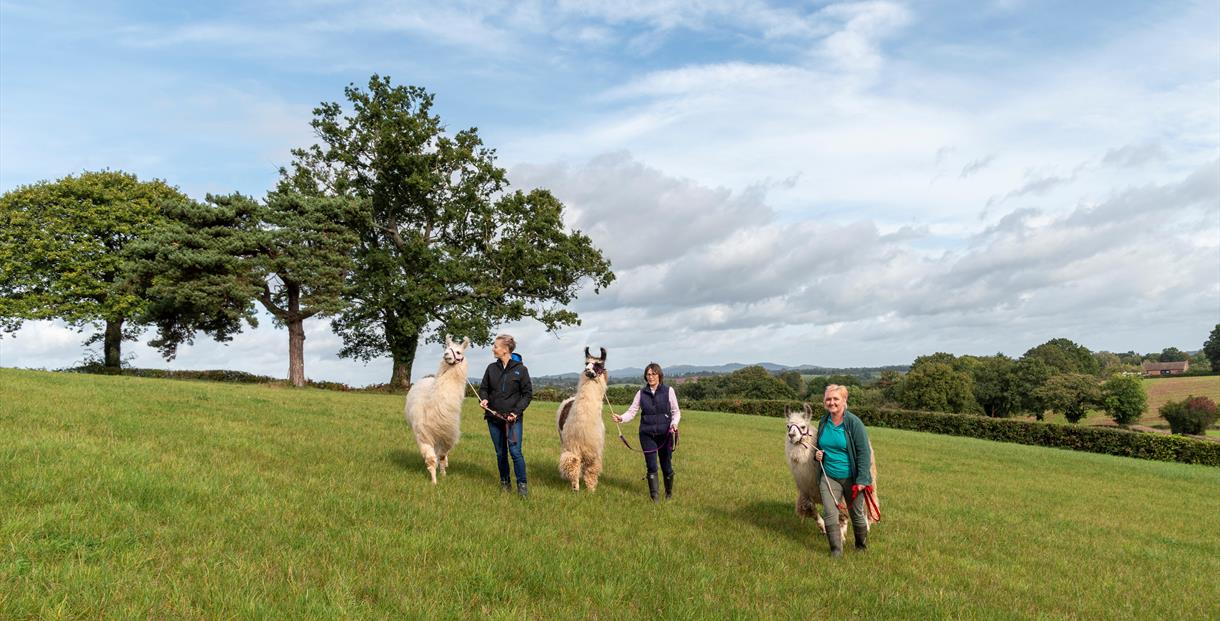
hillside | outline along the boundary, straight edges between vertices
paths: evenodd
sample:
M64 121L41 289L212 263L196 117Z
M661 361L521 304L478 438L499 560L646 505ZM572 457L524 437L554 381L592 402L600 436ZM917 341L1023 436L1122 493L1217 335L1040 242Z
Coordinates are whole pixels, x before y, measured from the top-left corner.
M538 403L527 412L524 445L533 495L526 501L497 491L493 451L473 400L466 401L462 435L448 476L432 487L402 419L402 396L0 369L0 618L615 618L955 618L1206 619L1220 596L1220 542L1210 525L1220 510L1220 469L882 429L869 430L878 454L883 520L874 531L869 552L831 563L814 524L794 517L792 483L783 457L784 427L777 419L684 411L674 500L658 507L647 502L641 457L618 444L608 422L605 476L596 494L572 494L558 477L553 404ZM1137 506L1174 507L1152 519L1139 519Z

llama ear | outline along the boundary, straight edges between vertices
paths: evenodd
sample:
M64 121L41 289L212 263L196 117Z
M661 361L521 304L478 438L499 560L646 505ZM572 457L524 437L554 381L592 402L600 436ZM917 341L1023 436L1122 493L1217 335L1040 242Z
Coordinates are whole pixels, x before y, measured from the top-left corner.
M469 337L466 337L463 339L462 348L464 350L470 347L471 341Z
M585 355L586 358L590 358L592 357L588 347L586 347L584 351Z
M603 364L604 363L607 357L607 353L604 347L600 348L600 359Z
M445 340L446 338L446 348L451 348L454 344L451 335L446 335Z
M813 416L813 410L811 405L807 403L803 403L804 416L807 420L811 420Z

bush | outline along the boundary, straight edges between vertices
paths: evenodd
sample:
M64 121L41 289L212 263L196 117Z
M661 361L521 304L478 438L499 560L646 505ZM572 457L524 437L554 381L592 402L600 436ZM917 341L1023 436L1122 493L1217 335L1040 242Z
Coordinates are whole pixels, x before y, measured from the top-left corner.
M801 401L772 399L774 400L730 398L728 399L716 399L694 400L679 403L680 409L725 412L781 418L785 416L785 408L792 410L800 411L804 405ZM814 406L815 413L821 412L820 403Z
M1165 403L1159 410L1160 415L1169 422L1172 433L1179 434L1202 435L1217 419L1217 406L1212 400L1206 397L1196 397L1192 395L1181 401Z
M1125 426L1138 421L1146 405L1147 397L1141 381L1135 377L1125 376L1115 376L1105 382L1102 387L1102 403L1105 409L1118 424Z
M1215 466L1220 467L1220 443L1155 433L1143 433L1111 428L1083 427L968 415L900 410L861 410L853 410L867 425L929 432L1129 457Z
M535 389L533 395L533 400L538 401L544 401L561 402L571 396L571 391L555 386L546 386ZM471 392L469 388L467 392Z

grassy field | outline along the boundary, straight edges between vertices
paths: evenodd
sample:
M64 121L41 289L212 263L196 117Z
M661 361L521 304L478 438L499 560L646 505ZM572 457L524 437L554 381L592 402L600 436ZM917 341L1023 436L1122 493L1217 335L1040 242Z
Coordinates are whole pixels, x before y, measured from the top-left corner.
M814 523L793 516L793 486L783 458L784 427L778 419L685 411L674 501L656 507L648 502L641 458L608 437L606 473L597 493L573 495L558 475L552 404L539 403L527 413L524 445L533 491L528 500L500 493L485 425L468 400L449 476L433 488L402 419L402 397L136 378L71 375L0 369L0 619L118 618L203 619L461 618L718 619L770 618L1215 619L1220 571L1220 469L1113 457L884 429L869 430L879 456L883 522L874 529L870 551L832 562Z
M1173 400L1180 400L1190 396L1205 396L1220 404L1220 375L1181 377L1151 379L1143 379L1143 385L1148 396L1148 402L1142 420L1155 421L1165 424L1158 414L1159 408L1167 402Z
M1148 397L1148 402L1138 424L1168 431L1170 426L1159 414L1159 408L1167 402L1173 400L1179 400L1192 396L1205 396L1220 404L1220 375L1207 376L1175 377L1141 380ZM1095 425L1112 425L1112 418L1103 410L1092 410L1082 424ZM1220 437L1220 420L1206 434L1215 437ZM1047 419L1054 422L1067 423L1060 414L1050 414Z

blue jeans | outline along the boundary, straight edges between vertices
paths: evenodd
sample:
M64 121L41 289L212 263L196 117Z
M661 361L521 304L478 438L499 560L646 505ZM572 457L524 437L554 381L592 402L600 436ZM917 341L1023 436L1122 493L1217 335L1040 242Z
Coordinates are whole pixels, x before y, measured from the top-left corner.
M496 453L498 470L501 481L510 481L509 464L509 456L511 456L516 477L518 483L527 483L525 463L521 447L522 441L522 422L519 418L509 426L514 442L508 443L505 434L505 422L497 420L487 420L490 434Z

